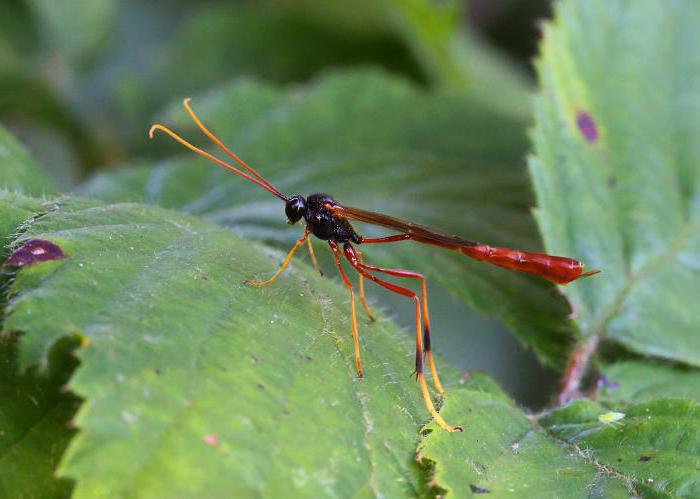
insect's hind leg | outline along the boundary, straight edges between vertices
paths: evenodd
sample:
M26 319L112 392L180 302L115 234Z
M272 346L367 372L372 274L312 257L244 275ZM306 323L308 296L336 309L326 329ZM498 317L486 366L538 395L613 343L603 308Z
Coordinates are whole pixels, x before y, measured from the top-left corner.
M414 302L415 306L416 324L416 361L415 374L420 384L421 394L426 408L439 426L446 431L463 431L461 426L451 426L447 424L437 411L431 399L423 373L423 337L421 333L421 308L420 301L416 293L411 290L383 280L373 275L366 270L366 265L360 263L357 258L356 253L351 244L347 243L344 246L344 251L346 258L355 269L364 277L395 293L411 298Z
M334 241L327 241L332 251L336 265L343 281L350 293L352 330L354 346L354 350L357 372L359 378L363 378L363 372L361 366L359 343L359 337L356 318L356 314L354 292L352 284L346 275L342 268L339 256L340 255L340 251L337 245Z
M364 291L364 279L362 274L358 274L359 276L359 284L360 298L361 302L370 321L374 322L375 319L368 306L366 302ZM362 253L357 250L357 259L362 265Z
M360 253L350 246L350 253L354 253L358 255L357 259L359 267L367 271L379 272L401 278L411 278L419 280L421 285L422 315L423 313L423 344L424 352L427 358L434 385L436 390L440 395L444 394L444 390L441 384L437 371L431 346L430 321L428 307L427 289L425 276L417 272L400 269L388 269L364 264L359 257ZM346 248L346 256L348 251Z

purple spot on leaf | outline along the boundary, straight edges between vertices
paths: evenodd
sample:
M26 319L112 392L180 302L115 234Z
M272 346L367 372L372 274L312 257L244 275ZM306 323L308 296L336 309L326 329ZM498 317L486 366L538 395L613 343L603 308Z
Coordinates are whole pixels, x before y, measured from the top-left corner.
M601 376L598 380L597 382L597 386L599 389L602 388L614 389L619 387L619 383L615 382L616 381L608 380L605 376Z
M593 143L597 142L598 138L598 133L596 124L592 117L587 113L583 111L578 111L576 116L576 120L579 130L588 143Z
M490 493L490 490L489 490L485 488L478 487L474 484L470 484L470 490L475 494L485 494Z
M50 241L37 239L30 239L12 253L6 261L7 266L20 267L30 265L37 262L46 261L65 258L65 256L60 247Z

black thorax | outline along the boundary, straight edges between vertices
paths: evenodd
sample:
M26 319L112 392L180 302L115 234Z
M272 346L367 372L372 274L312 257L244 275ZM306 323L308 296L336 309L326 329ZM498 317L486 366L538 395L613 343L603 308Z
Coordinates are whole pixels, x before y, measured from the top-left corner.
M325 208L326 204L334 205L336 204L332 197L324 194L312 194L306 198L306 208L304 214L304 218L310 232L320 239L325 240L330 240L340 243L351 242L360 243L361 238L354 230L348 220L333 215L330 211Z

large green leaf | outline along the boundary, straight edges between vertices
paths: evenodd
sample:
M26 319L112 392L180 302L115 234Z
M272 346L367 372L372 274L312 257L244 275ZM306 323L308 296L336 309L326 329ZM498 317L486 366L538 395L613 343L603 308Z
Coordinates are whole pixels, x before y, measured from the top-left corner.
M242 83L226 87L192 103L213 130L285 193L329 192L345 203L393 214L494 244L536 249L539 244L528 210L530 203L527 180L519 164L524 153L523 122L497 113L479 102L458 96L426 94L401 81L373 71L327 76L312 86L286 92L258 83ZM422 271L482 313L498 315L549 364L560 365L569 337L564 321L565 307L552 286L538 279L476 263L450 252L409 243L366 247L370 259L388 266L410 268ZM285 228L283 205L267 193L196 158L187 156L144 167L98 176L82 192L110 200L138 200L195 213L252 237L281 242L285 249L298 235L299 229ZM191 128L180 109L174 114L177 129ZM376 235L387 232L361 226L361 233Z
M700 365L700 316L693 305L700 302L700 52L700 3L685 1L570 0L558 3L555 23L546 28L538 70L542 88L536 104L535 155L530 163L538 200L537 218L549 251L580 256L588 264L605 272L567 290L584 335L610 338L639 353Z
M581 453L556 441L535 425L502 394L460 389L451 393L443 415L464 425L465 432L456 440L453 435L438 431L434 425L429 425L435 430L427 436L419 447L419 458L434 462L435 469L434 480L437 486L449 492L449 497L464 497L477 494L489 494L485 497L629 497L627 483L589 462Z
M413 459L420 425L428 419L415 382L411 378L412 349L395 325L382 319L370 325L360 320L365 378L358 381L354 369L346 290L332 281L320 278L309 266L297 262L273 287L259 289L243 285L245 278L274 269L280 258L271 258L265 249L200 220L150 206L129 204L106 206L92 201L62 200L28 227L16 244L30 238L46 239L61 247L67 258L25 267L15 278L4 331L24 332L20 344L20 364L47 366L47 353L63 338L81 338L80 367L67 386L86 401L75 420L80 431L63 460L62 474L76 479L75 497L181 495L210 497L242 494L281 495L417 495L423 486L422 472Z
M54 192L52 183L39 168L27 152L17 140L9 134L4 127L0 124L0 189L23 192L27 194L40 196Z
M579 401L550 415L542 421L549 431L558 438L576 446L610 472L625 477L634 483L637 491L647 497L698 497L700 493L700 473L698 469L698 456L700 452L700 406L697 402L678 399L662 399L647 403L616 407L615 422L610 423L606 416L612 412L590 401Z

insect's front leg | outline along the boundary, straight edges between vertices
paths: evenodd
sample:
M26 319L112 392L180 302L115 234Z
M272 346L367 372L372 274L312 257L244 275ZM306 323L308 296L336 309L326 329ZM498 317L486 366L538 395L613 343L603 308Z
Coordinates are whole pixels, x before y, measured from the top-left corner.
M271 284L281 275L288 265L297 248L307 240L308 240L309 234L308 228L305 228L303 236L299 239L296 242L292 249L288 253L278 271L269 279L265 281L247 280L246 279L245 284L253 286L266 286Z

